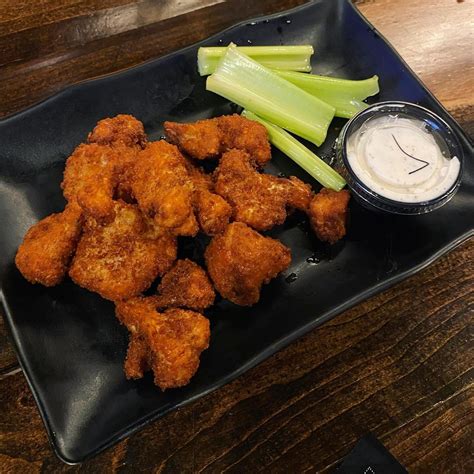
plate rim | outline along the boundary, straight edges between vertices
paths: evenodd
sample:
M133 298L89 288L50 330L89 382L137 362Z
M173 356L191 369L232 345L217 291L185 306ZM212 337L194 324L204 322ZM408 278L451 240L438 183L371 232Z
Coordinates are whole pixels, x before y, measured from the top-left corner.
M62 453L44 407L34 386L24 360L20 341L17 337L17 329L14 323L6 302L3 285L0 286L0 302L3 307L7 331L13 344L18 361L37 406L48 436L49 443L57 457L67 465L78 465L96 456L175 409L185 406L227 384L307 333L323 324L328 320L423 270L444 255L474 236L474 227L440 248L429 257L418 264L358 294L345 302L334 307L318 318L291 332L265 348L249 361L212 384L205 390L170 407L157 410L138 419L121 433L113 435L83 457L76 459L70 459ZM77 89L107 80L114 77L127 75L137 70L147 68L170 57L187 52L224 34L254 22L276 19L280 17L293 14L331 0L312 0L296 7L267 15L262 15L242 20L201 40L166 54L123 69L73 83L25 108L0 118L0 127L9 122L21 119L23 114L29 114L44 105L70 93ZM412 75L421 86L425 94L437 104L451 121L451 125L472 151L473 143L470 137L410 67L390 43L369 21L350 0L340 0L353 10L358 16L384 43L405 68L407 73Z

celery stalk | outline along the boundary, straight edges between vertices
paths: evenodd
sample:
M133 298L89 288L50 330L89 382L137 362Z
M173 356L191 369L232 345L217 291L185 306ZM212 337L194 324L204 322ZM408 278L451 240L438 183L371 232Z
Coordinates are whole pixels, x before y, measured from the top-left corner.
M274 69L307 72L311 71L310 57L314 52L312 45L297 45L295 46L249 46L237 47L239 51L265 66ZM200 47L198 51L198 70L201 76L212 74L215 70L219 61L226 52L227 47Z
M264 120L251 112L244 110L241 114L250 120L256 121L265 126L268 132L270 142L295 162L315 179L324 187L339 191L346 185L344 178L320 158L303 145L287 132L281 128Z
M257 114L264 119L276 124L314 143L318 146L325 140L329 124L334 116L335 108L320 100L280 77L274 72L258 63L239 51L234 45L230 45L218 65L215 72L207 78L206 89L216 93Z
M350 80L324 76L285 71L274 71L281 77L291 82L302 89L336 108L336 117L349 118L369 106L362 101L368 97L379 93L378 75L364 80Z

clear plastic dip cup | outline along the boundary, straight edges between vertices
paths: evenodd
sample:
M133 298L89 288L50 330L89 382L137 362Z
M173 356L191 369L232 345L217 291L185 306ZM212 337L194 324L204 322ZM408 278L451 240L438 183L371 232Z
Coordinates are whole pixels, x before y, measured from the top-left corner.
M366 207L397 214L417 215L432 211L447 203L456 193L460 185L463 167L463 151L456 134L445 121L432 112L420 106L404 102L384 102L369 107L351 119L342 130L336 144L337 163L339 170L346 180L355 198Z

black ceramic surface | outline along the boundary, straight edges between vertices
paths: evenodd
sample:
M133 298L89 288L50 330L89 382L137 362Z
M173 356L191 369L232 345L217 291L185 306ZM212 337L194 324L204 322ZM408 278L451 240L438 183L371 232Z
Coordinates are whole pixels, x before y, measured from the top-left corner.
M473 233L474 164L472 146L459 127L374 29L344 0L321 0L285 13L239 25L200 43L209 46L233 41L238 44L287 44L310 43L316 47L313 72L357 79L379 74L382 93L375 100L402 100L418 103L440 114L458 133L465 152L466 164L460 192L446 206L430 214L417 217L381 216L367 212L353 202L350 228L346 240L329 249L310 234L301 216L292 216L285 225L270 232L292 248L293 262L287 272L264 289L260 302L252 308L240 308L222 300L209 314L213 332L210 348L204 352L199 371L187 387L162 393L152 383L151 376L139 381L126 381L122 369L126 348L126 331L116 322L112 304L68 281L52 289L27 284L13 265L14 254L27 228L46 215L62 210L64 203L59 186L65 159L99 119L121 113L131 113L143 121L151 139L160 138L163 120L189 121L230 112L233 108L225 100L205 91L204 81L196 72L197 45L115 75L76 85L29 109L0 122L0 271L2 298L6 316L21 363L34 394L56 453L66 462L81 462L152 420L217 388L332 316L417 271ZM276 152L268 172L294 174L310 182L309 176ZM344 120L335 120L325 145L318 152L327 157Z

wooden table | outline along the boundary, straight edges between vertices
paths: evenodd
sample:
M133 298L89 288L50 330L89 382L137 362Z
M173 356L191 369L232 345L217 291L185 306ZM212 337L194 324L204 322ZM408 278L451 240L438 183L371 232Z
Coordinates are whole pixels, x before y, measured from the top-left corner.
M275 472L331 471L364 433L372 431L411 472L442 473L473 473L472 449L474 396L472 360L473 280L474 240L469 241L412 278L346 312L297 341L225 387L161 419L80 467L69 467L57 460L50 447L40 418L3 326L0 322L0 472L72 471L103 472L115 471L214 472L254 472L259 469ZM191 44L240 20L278 11L300 4L303 0L271 0L249 1L230 0L142 1L138 6L130 0L3 0L0 4L0 114L5 115L21 109L74 82L127 67ZM472 53L474 0L359 0L356 5L388 39L470 135L474 135L474 74Z

